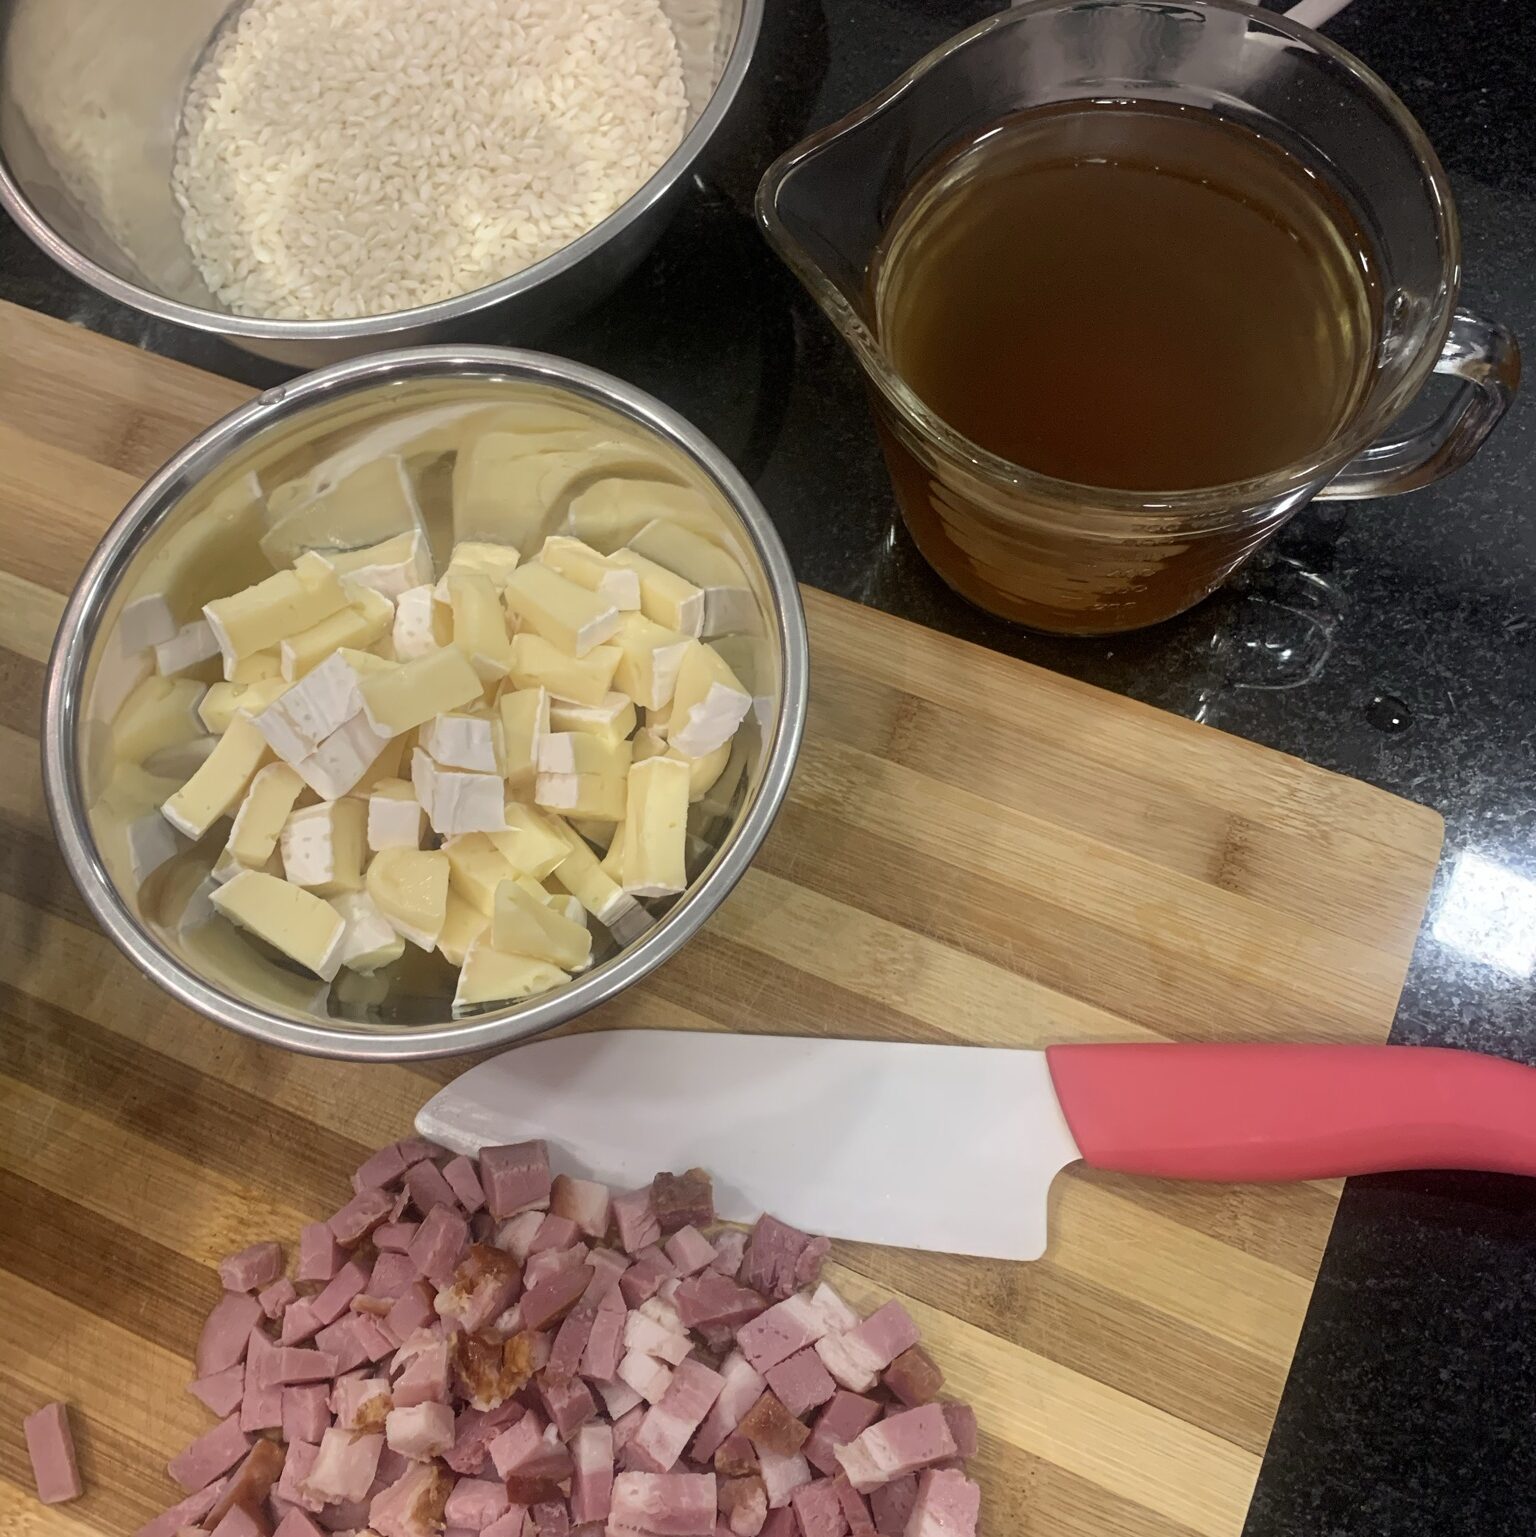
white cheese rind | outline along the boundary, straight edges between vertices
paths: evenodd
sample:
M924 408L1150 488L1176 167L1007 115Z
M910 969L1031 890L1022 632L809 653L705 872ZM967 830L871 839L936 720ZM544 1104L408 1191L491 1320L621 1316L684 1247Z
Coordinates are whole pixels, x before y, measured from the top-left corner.
M365 838L366 809L359 801L344 799L301 808L292 812L282 828L280 844L285 876L290 882L311 889L325 897L362 889L366 853Z
M496 723L485 717L452 713L438 715L420 727L419 744L439 766L489 774L501 774L496 741Z
M394 781L385 786L376 787L367 802L367 840L369 849L375 852L388 848L420 848L425 824L425 811L410 786L403 781Z
M342 917L345 927L340 953L341 966L365 975L391 964L403 955L405 942L364 891L351 891L330 897L330 904Z
M347 795L357 786L393 739L391 734L374 728L363 713L359 712L327 737L312 753L292 765L297 772L322 799L335 800Z
M434 831L443 836L505 829L505 783L499 775L469 772L438 767L426 752L417 747L412 753L412 785Z
M170 639L154 646L155 669L162 677L174 676L219 655L220 649L211 627L205 619L197 619L180 628Z
M130 601L124 607L118 619L118 634L124 650L129 653L142 651L169 641L177 634L179 626L170 605L161 593L151 593Z

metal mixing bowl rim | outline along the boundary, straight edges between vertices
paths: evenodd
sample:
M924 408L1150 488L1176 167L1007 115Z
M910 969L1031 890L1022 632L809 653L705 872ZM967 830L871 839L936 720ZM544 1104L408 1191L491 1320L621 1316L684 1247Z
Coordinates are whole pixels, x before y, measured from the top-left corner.
M397 350L335 364L263 393L208 428L155 473L114 521L88 562L67 602L48 664L42 728L42 766L46 802L67 867L97 920L124 953L183 1004L250 1037L310 1055L365 1061L405 1061L465 1054L536 1036L605 1002L667 960L704 924L747 869L779 811L790 783L804 727L808 693L808 641L802 602L786 552L773 525L740 472L695 426L651 396L598 370L524 349L448 345ZM781 668L780 704L755 797L700 879L639 942L553 994L462 1022L369 1035L303 1022L238 1001L202 979L155 939L127 907L108 874L92 836L82 791L77 736L83 676L102 615L138 546L182 495L263 428L296 411L374 384L418 376L480 376L534 380L581 394L654 431L692 459L710 476L744 524L770 589Z
M461 295L415 308L344 320L271 320L238 315L170 299L109 271L62 237L25 194L0 154L0 202L32 241L67 272L119 302L159 318L219 336L257 341L345 344L454 321L536 289L545 282L559 277L616 237L670 193L676 182L689 170L735 100L756 48L766 0L743 0L737 35L720 78L699 116L657 171L607 218L549 256L511 276Z

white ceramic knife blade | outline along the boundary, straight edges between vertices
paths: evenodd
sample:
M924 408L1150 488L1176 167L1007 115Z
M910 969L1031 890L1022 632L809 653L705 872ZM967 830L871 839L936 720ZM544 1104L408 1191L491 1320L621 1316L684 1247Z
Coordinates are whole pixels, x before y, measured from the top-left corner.
M482 1146L546 1137L577 1172L626 1190L647 1182L659 1170L706 1169L714 1176L718 1210L726 1218L750 1220L764 1210L809 1231L856 1241L1015 1260L1037 1259L1045 1250L1048 1189L1057 1171L1080 1156L1058 1101L1043 1051L691 1032L619 1030L531 1043L476 1066L428 1101L416 1119L418 1133L458 1152L477 1153Z

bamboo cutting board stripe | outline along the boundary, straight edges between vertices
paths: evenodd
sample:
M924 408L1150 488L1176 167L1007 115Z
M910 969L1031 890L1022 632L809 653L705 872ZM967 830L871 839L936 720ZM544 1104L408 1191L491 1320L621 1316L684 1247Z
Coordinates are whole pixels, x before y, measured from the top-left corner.
M653 978L576 1028L669 1026L1033 1046L1064 1040L1385 1039L1439 850L1439 818L1364 786L979 649L808 591L814 673L808 738L787 806L759 860L703 934ZM346 1174L370 1148L404 1132L420 1102L462 1063L361 1068L282 1055L222 1032L166 1001L97 931L55 854L42 797L36 743L44 665L67 591L99 535L145 476L206 423L249 396L240 386L0 305L0 1338L0 1531L11 1537L118 1537L175 1497L160 1465L208 1420L184 1390L198 1322L217 1294L216 1259L260 1235L284 1238L346 1197ZM1336 1206L1338 1186L1184 1187L1073 1169L1053 1189L1051 1252L1030 1266L838 1245L834 1277L856 1300L906 1299L959 1394L977 1403L990 1537L1237 1537ZM74 1402L89 1493L78 1505L46 1511L32 1500L19 1418L53 1395Z

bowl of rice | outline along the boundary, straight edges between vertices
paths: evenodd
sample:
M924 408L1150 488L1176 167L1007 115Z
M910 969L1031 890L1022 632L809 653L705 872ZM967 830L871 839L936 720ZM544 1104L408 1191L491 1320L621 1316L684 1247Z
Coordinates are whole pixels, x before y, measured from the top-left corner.
M107 0L0 0L0 201L41 249L76 277L131 308L222 337L262 357L307 367L389 347L487 334L536 341L614 289L647 252L742 86L759 34L763 0L200 0L158 0L148 8Z

